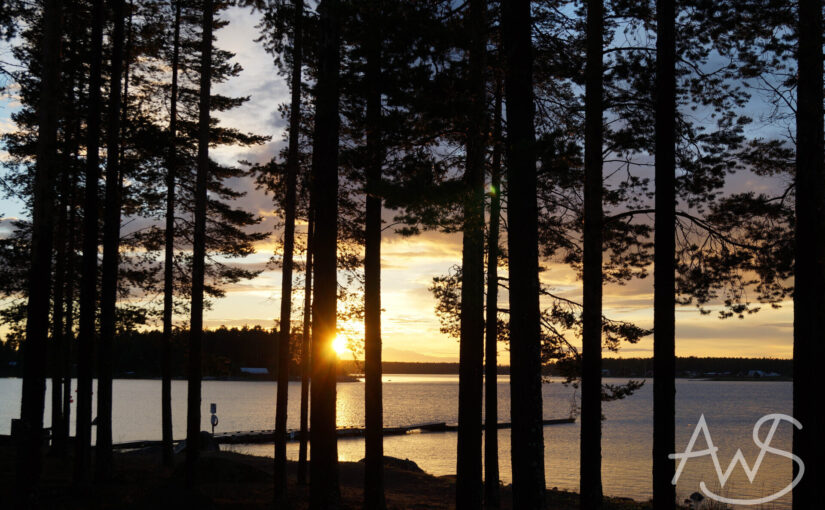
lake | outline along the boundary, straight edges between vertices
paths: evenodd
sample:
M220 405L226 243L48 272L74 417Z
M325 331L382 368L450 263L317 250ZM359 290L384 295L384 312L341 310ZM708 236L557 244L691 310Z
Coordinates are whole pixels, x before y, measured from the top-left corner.
M752 439L754 425L762 416L773 413L792 414L792 382L694 381L681 379L677 381L677 451L684 451L702 414L705 418L723 473L739 448L752 468L760 451ZM603 444L603 481L605 494L644 500L651 498L652 400L652 379L641 390L624 400L604 403ZM384 418L386 427L411 425L426 422L457 422L458 377L451 375L388 375L384 377ZM231 381L203 381L202 430L209 430L209 403L216 403L220 422L215 432L274 429L276 382ZM699 489L699 482L704 480L709 489L727 498L753 499L771 495L791 483L792 461L767 452L751 484L741 465L737 465L724 487L720 486L711 456L687 460L676 489L680 499ZM114 380L113 436L115 442L161 439L160 400L161 380ZM456 432L418 433L385 437L385 455L414 460L424 470L435 475L455 474ZM547 486L578 491L579 423L544 427ZM339 427L364 426L364 383L339 383L337 409ZM543 385L545 419L568 417L577 395L573 389L555 381ZM10 434L10 420L19 416L21 379L0 379L0 434ZM174 438L185 437L186 381L172 381ZM511 482L509 451L511 430L499 430L501 481ZM363 459L364 439L343 439L339 441L339 459L347 461ZM298 429L300 382L290 382L288 427ZM770 445L781 450L791 451L792 424L780 422ZM509 380L502 375L498 387L500 421L509 421ZM273 456L273 445L226 445L227 449L255 455ZM762 508L790 508L790 493ZM297 460L298 443L288 443L288 456ZM709 447L701 435L693 448L699 450ZM764 441L771 423L762 426L759 437ZM50 424L49 394L47 389L46 425ZM607 378L605 382L620 383L624 380Z

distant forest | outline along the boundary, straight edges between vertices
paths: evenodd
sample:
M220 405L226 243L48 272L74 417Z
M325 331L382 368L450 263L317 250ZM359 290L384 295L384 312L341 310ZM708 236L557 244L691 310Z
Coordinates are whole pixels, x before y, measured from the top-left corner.
M241 367L268 368L269 376L249 376L254 378L274 380L277 375L277 331L256 327L249 328L222 328L204 331L203 372L205 377L244 377ZM162 331L152 330L140 332L134 331L118 336L114 343L114 372L116 377L160 377L161 369L157 353L162 341ZM711 373L735 376L753 370L778 373L783 377L792 377L792 359L748 358L681 357L676 359L677 377L692 377ZM459 362L406 362L386 361L382 363L383 374L459 374ZM615 377L644 377L652 372L652 358L604 358L603 363L604 375ZM173 373L175 377L184 377L188 360L187 353L188 331L179 331L173 336L172 349ZM15 350L10 343L0 344L0 376L18 376L20 350ZM340 369L342 373L363 374L364 366L362 360L341 360ZM300 374L299 359L292 359L290 365L290 377L297 380ZM562 375L552 363L543 369L544 375ZM509 374L509 365L498 366L498 374ZM294 344L300 341L301 335L299 331L292 336Z

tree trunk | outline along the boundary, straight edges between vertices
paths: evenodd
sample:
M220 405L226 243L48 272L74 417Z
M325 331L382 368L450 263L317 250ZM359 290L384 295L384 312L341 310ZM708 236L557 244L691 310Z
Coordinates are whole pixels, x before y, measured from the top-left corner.
M101 93L102 31L104 19L103 0L94 0L92 10L92 22L88 111L83 236L83 249L79 303L79 329L77 363L78 367L76 422L75 482L84 485L88 480L91 453L92 373L96 327L98 244L98 195L100 171L99 160Z
M488 242L487 289L486 315L485 374L485 457L484 461L485 473L485 506L488 510L500 508L498 445L498 405L497 360L498 326L497 318L498 304L498 276L500 212L501 160L502 82L501 77L497 75L496 79L493 136L493 151L491 169L490 218Z
M314 217L312 199L310 198L307 238L305 289L301 359L301 390L300 411L299 454L297 480L299 485L305 485L307 481L307 452L308 430L308 419L311 348L311 320L312 298Z
M602 161L603 69L603 0L589 0L587 4L587 56L585 84L586 88L584 209L583 242L582 382L580 460L580 489L582 510L596 510L602 507L601 458L601 414L602 314L602 258L603 176Z
M313 303L312 371L310 428L312 451L310 462L311 490L310 507L314 510L337 510L340 506L340 496L336 426L336 393L337 359L331 345L336 335L337 296L338 156L339 118L339 0L322 0L318 7L319 17L319 64L316 93L315 134L312 165L313 179L312 191L315 204L316 231L314 241L315 272L316 280Z
M299 165L299 149L301 102L302 58L302 40L303 0L295 0L294 5L295 12L294 23L293 59L289 137L284 218L284 248L282 266L281 304L280 315L280 329L277 349L278 355L278 375L277 386L274 467L274 500L277 507L287 506L287 482L286 433L288 406L289 367L291 359L290 346L293 260L296 200L296 184Z
M541 344L538 267L538 249L535 136L532 79L532 51L530 2L526 0L514 0L502 3L502 38L505 57L505 94L507 117L507 176L509 196L517 198L508 202L508 235L510 291L511 392L513 507L520 509L543 509L545 488L544 465L543 416L541 378Z
M181 0L173 0L175 11L172 62L172 75L169 128L169 149L167 159L166 185L167 189L166 204L165 231L163 327L162 336L162 461L164 466L172 467L173 463L173 436L171 391L172 369L172 352L174 280L175 199L175 185L177 158L176 154L178 79L180 43Z
M655 118L655 182L654 297L654 415L653 448L653 501L655 510L672 509L675 503L675 486L671 483L675 467L674 460L667 457L675 451L675 192L675 123L676 105L675 82L675 9L673 0L657 0L657 40Z
M121 85L123 62L124 28L124 9L123 0L112 0L113 24L107 140L106 178L101 297L101 335L99 348L98 369L97 430L95 454L95 476L97 480L107 480L111 477L112 447L112 383L113 371L112 348L115 332L121 208L122 176L120 166Z
M365 254L364 262L365 300L364 320L365 334L365 468L364 505L366 510L382 510L386 508L384 488L383 451L382 343L381 332L381 216L382 202L380 192L384 156L382 143L381 47L382 0L374 0L366 4L368 24L373 28L367 32L366 49L366 138L367 152L366 185Z
M68 227L67 200L68 195L69 167L65 165L62 171L59 198L56 202L57 206L57 230L54 234L55 252L55 258L54 281L52 293L52 332L51 351L49 355L49 369L52 381L51 392L51 423L52 437L50 454L58 456L65 452L65 442L62 441L61 434L63 418L63 392L62 361L65 325L64 324L66 267L67 253L66 231ZM69 159L64 157L62 161Z
M63 341L61 347L61 371L63 379L63 392L62 403L63 407L61 428L58 432L58 455L65 456L68 452L68 445L70 430L72 391L72 346L74 342L74 307L75 285L76 233L76 216L75 199L77 187L75 176L72 176L68 203L70 208L68 220L67 258L67 277L65 285L65 312Z
M29 273L26 339L23 349L23 384L21 404L21 436L17 438L17 475L16 486L20 496L20 505L25 506L37 487L41 470L41 454L47 368L47 349L50 297L50 274L54 225L54 204L53 187L57 170L57 152L58 104L60 95L59 72L62 14L62 0L50 0L45 2L43 15L44 23L42 50L43 75L41 79L40 101L38 107L38 138L34 185L33 215L31 249L31 264Z
M793 415L803 426L802 431L794 428L793 445L794 453L805 461L805 474L793 491L793 509L815 508L821 499L818 489L822 487L822 467L818 464L824 454L822 432L825 425L817 393L811 389L818 379L816 364L823 357L823 334L825 330L825 170L823 150L823 84L822 21L821 2L810 0L799 0L798 88L797 105L796 216L794 310L794 398ZM794 478L799 467L794 463Z
M210 163L209 156L212 48L213 6L212 0L203 0L203 11L199 113L198 165L196 178L193 247L193 258L189 352L188 395L187 404L186 469L186 481L189 488L197 484L196 469L200 453L201 393L204 283L205 271L207 196L207 186Z
M467 118L466 145L465 192L463 232L460 332L459 396L457 460L456 505L457 510L482 508L482 453L481 441L484 335L484 163L487 132L486 111L485 60L486 35L485 18L486 2L482 0L470 0L467 22L470 38L469 69L470 110Z

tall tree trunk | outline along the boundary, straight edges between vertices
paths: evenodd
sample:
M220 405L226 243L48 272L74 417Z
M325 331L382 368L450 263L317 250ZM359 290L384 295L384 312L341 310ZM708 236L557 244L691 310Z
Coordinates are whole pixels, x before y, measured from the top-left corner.
M366 510L382 510L386 508L384 489L383 450L382 344L381 331L381 216L382 202L380 194L383 161L381 77L382 11L382 0L374 0L366 4L368 25L372 28L367 31L366 42L366 143L367 147L364 278L365 282L365 322L365 466L364 505Z
M538 509L543 507L545 489L541 361L540 311L539 303L537 201L536 192L536 168L533 90L532 85L532 51L530 2L526 0L502 1L502 39L505 56L505 94L507 117L507 141L506 145L508 194L515 199L508 202L509 294L510 307L511 407L512 435L511 446L513 487L513 507L520 509Z
M484 70L485 66L486 31L485 18L486 2L482 0L470 0L467 21L470 39L469 60L469 81L470 101L467 124L465 183L466 188L464 206L460 327L459 401L458 423L456 506L457 510L482 508L482 453L481 441L484 335L484 167L486 131L486 91Z
M164 466L171 467L173 463L173 436L171 391L172 369L172 352L174 280L175 201L175 185L177 158L176 154L178 81L180 43L181 0L173 0L175 11L172 62L172 79L170 105L169 136L169 148L167 157L165 237L163 321L162 342L162 461Z
M50 271L52 254L54 206L53 186L58 169L57 154L58 103L60 95L59 72L62 16L62 0L48 0L43 7L44 28L42 44L42 55L43 71L38 109L38 132L37 155L34 180L34 194L30 268L29 272L26 340L23 349L23 384L21 404L21 434L18 438L16 484L22 506L26 505L39 481L42 460L41 456L46 377L47 373L47 348L50 296Z
M65 291L67 248L66 238L67 222L67 203L69 174L69 167L64 163L68 158L60 157L64 165L61 175L61 181L59 198L56 202L57 208L57 230L54 236L55 250L55 258L54 281L52 293L52 334L51 349L49 355L49 369L52 381L51 390L51 423L52 437L50 455L59 455L65 451L60 432L62 428L63 414L63 392L62 361L64 337L64 329Z
M311 361L311 325L313 264L314 211L311 197L310 199L307 238L305 289L303 319L302 345L301 354L301 390L300 409L299 454L297 480L299 485L305 485L307 481L307 456L309 392Z
M674 460L667 457L675 451L675 194L675 116L676 112L675 73L675 9L673 0L657 0L657 45L655 111L655 174L654 305L654 390L653 471L653 501L655 510L672 509L675 503L675 486L671 484L675 467Z
M339 0L322 0L318 7L319 17L319 64L316 92L315 132L312 167L313 177L312 191L315 207L316 228L314 246L316 284L314 290L313 311L312 371L310 428L312 451L310 462L311 490L310 507L314 510L337 510L340 506L340 496L336 426L336 393L337 359L331 345L336 335L337 299L338 155L339 125L339 69L340 65L339 44Z
M810 0L799 0L798 86L796 127L797 141L796 180L796 217L794 307L794 395L793 416L802 423L802 431L794 428L793 451L805 460L805 474L793 491L793 509L815 508L821 499L822 476L823 470L819 463L823 455L823 411L816 392L811 389L818 377L816 365L823 357L823 335L825 331L825 171L823 143L823 27L821 2ZM799 467L794 463L794 478Z
M602 507L601 458L601 414L602 314L602 262L603 172L602 161L603 69L603 0L589 0L587 4L587 39L586 88L584 212L583 239L583 309L582 381L580 459L580 489L582 510L596 510Z
M293 64L291 86L291 103L287 165L285 206L284 215L284 248L282 266L280 325L278 344L278 377L277 384L274 468L274 498L276 506L281 507L287 505L287 481L286 434L288 402L289 369L291 358L290 348L293 262L296 199L296 184L299 165L299 146L301 105L303 0L295 0L294 5L295 13L294 17Z
M199 113L198 164L196 179L193 248L193 258L189 352L188 395L187 404L186 469L186 484L191 487L197 484L196 469L200 454L201 394L203 318L206 236L207 188L210 163L209 156L211 80L212 55L213 0L203 0L203 9Z
M74 309L75 287L76 231L76 214L75 199L77 187L75 176L72 176L68 203L70 208L68 220L67 257L67 277L65 287L65 312L63 342L61 346L61 371L63 379L62 415L63 419L61 425L58 442L63 444L58 449L58 455L65 456L68 452L68 443L70 431L72 392L72 348L74 341Z
M502 82L501 77L496 75L493 135L493 149L491 169L490 208L490 219L488 241L488 257L487 274L485 366L485 427L484 460L485 474L485 508L490 509L500 509L498 442L498 383L497 378L498 312L498 271L499 249L501 163Z
M98 365L97 429L95 454L95 479L107 480L111 477L112 447L112 381L113 373L112 346L115 334L121 206L121 193L122 177L120 165L121 84L123 63L124 25L124 0L112 0L113 22L109 107L108 113L106 174L101 295L101 335L99 348Z
M83 229L83 249L79 303L79 329L77 363L78 367L75 454L75 481L79 484L84 484L88 481L91 451L91 433L93 360L96 329L98 245L98 213L99 201L98 194L100 173L99 162L101 91L102 34L104 18L103 0L94 0L92 8L92 23L89 82L84 210Z

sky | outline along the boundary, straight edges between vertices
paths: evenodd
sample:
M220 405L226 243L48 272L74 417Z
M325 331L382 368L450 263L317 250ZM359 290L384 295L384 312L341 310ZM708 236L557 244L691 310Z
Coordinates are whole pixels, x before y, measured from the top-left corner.
M428 289L434 276L443 275L461 260L461 235L429 232L410 238L401 237L388 229L382 241L382 323L383 355L384 361L458 361L458 341L439 332L439 323L434 311L435 301ZM216 92L237 96L250 96L251 100L241 107L218 115L224 124L247 131L273 136L271 142L256 148L219 148L211 154L221 162L232 163L242 159L254 162L266 162L279 153L284 144L285 121L279 116L278 105L288 101L289 91L285 78L278 74L271 57L255 42L257 15L234 7L224 15L231 22L217 33L217 46L236 53L236 59L244 69L239 77L217 87ZM676 310L676 353L680 356L792 357L792 304L789 300L778 309L763 308L760 312L742 319L718 319L715 314L701 315L694 306L681 307ZM204 317L206 327L256 325L273 328L280 309L280 270L267 267L258 278L232 285L224 298L215 301ZM653 295L652 276L623 285L607 285L604 290L604 314L610 318L631 321L642 327L652 327ZM273 254L276 239L281 235L274 228L279 215L271 199L250 182L238 181L232 186L249 191L241 205L265 218L256 230L273 231L273 237L256 245L257 252L242 263L263 268ZM555 293L578 300L581 294L581 282L570 268L560 265L548 265L541 278ZM610 356L635 357L652 357L652 335L633 345L624 345L619 353ZM8 113L14 109L14 98L0 99L0 132L10 128ZM23 214L19 203L0 199L0 212L7 219ZM364 333L360 324L342 324L341 334L354 339ZM750 189L764 185L743 177L740 186ZM500 364L510 363L506 347L501 345L499 355ZM305 233L306 224L298 224L298 235ZM0 236L5 225L0 221Z

